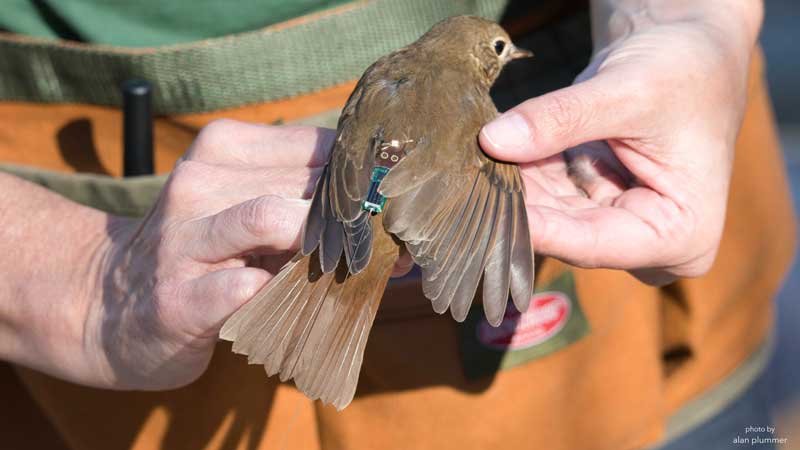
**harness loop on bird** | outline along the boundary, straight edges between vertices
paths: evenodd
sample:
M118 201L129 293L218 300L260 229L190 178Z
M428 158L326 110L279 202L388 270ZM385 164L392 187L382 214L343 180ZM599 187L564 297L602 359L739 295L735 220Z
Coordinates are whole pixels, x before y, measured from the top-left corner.
M406 154L405 145L414 141L412 140L392 140L381 144L376 155L376 162L371 177L371 183L365 200L362 205L362 210L368 211L374 214L382 213L386 202L386 198L378 192L380 184L386 175Z

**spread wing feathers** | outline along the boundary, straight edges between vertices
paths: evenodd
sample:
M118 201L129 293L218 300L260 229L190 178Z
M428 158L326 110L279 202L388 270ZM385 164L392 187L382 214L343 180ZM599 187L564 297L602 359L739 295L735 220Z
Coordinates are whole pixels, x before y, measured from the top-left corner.
M477 162L462 170L452 170L443 176L431 177L411 190L391 198L385 212L384 227L404 241L415 262L422 267L423 292L432 302L434 310L442 314L449 307L454 318L460 322L465 319L482 275L484 279L483 300L488 321L495 326L501 322L505 311L509 290L518 309L526 311L533 288L533 262L526 215L524 208L522 184L517 166L493 161L480 154Z
M386 112L399 105L397 98L398 84L381 79L374 68L380 64L376 63L361 79L348 100L339 119L338 132L330 160L322 175L315 191L305 228L302 251L305 256L312 253L319 245L322 271L327 273L335 269L343 251L351 274L356 274L364 270L370 260L372 249L372 230L369 212L363 210L362 205L367 195L375 162L375 156L384 140L385 129L393 124L372 123L381 117L397 117Z
M534 276L534 264L533 253L524 201L524 196L521 192L513 196L513 211L512 230L513 239L513 243L511 247L511 265L510 288L512 297L517 310L523 312L527 311L533 290Z
M331 205L331 190L330 167L326 166L320 178L317 183L303 231L301 251L303 255L310 255L315 249L319 248L319 256L322 272L329 273L337 267L343 251L346 256L347 266L353 274L363 270L369 262L372 248L372 230L369 212L362 211L349 221L341 221L338 215Z
M353 274L360 273L369 263L372 251L372 240L373 238L371 216L368 212L364 212L351 222L346 222L343 224L347 243L345 250L348 270Z
M370 181L370 177L374 162L373 129L367 124L360 124L359 119L359 107L369 85L364 76L359 82L348 100L340 116L337 128L338 132L329 163L330 169L327 174L330 179L329 184L330 188L328 193L333 210L341 221L351 221L355 219L362 213L361 204L366 196Z
M236 353L248 355L248 363L263 364L268 375L280 374L282 382L293 378L297 387L311 398L332 404L340 410L347 406L354 396L367 339L384 289L398 254L398 245L390 245L391 250L384 252L368 270L356 275L350 275L343 260L336 270L326 273L322 271L316 253L307 256L297 255L266 288L238 311L225 323L220 334L221 339L234 341L232 350Z
M329 176L329 167L326 166L316 185L308 215L303 228L301 252L304 256L309 255L319 246L318 253L322 271L328 273L334 270L338 265L345 243L346 236L343 225L337 220L330 206L329 189L330 181Z
M365 72L344 107L337 126L338 133L330 159L329 183L330 189L331 205L338 219L343 222L352 222L365 212L360 207L367 196L376 155L391 125L384 122L390 118L395 118L399 115L394 110L401 105L396 87L383 78L382 67L386 58L382 58Z

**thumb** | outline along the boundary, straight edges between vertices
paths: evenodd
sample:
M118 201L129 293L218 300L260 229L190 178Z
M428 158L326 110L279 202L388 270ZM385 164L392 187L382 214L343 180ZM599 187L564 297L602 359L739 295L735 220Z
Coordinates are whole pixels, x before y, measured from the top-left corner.
M629 110L636 107L639 103L627 101L628 91L617 81L612 82L613 77L598 75L588 80L526 101L501 115L483 127L479 135L480 144L487 154L501 160L520 162L529 162L545 158L569 148L586 142L617 137L626 121L631 115Z

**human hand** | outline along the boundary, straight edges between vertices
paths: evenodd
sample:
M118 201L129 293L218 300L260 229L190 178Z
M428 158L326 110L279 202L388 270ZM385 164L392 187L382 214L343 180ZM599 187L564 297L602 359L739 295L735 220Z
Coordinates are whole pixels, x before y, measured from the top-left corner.
M184 157L177 163L157 203L143 220L115 219L108 225L110 240L101 254L97 297L90 305L86 321L84 340L91 354L96 355L97 380L83 380L98 386L126 389L167 389L187 384L197 378L207 366L224 320L263 286L288 258L287 252L298 249L300 231L308 209L308 200L324 164L334 136L333 131L308 127L271 127L224 120L215 122L204 128Z
M749 58L760 23L760 4L753 2L724 7L709 2L685 5L651 2L643 9L593 7L595 29L596 56L572 86L526 101L486 126L479 137L485 152L500 159L521 162L527 193L529 221L535 251L578 266L625 269L646 283L665 284L679 277L700 276L710 269L721 239L735 142L744 109Z
M0 174L0 190L16 194L0 198L0 242L6 242L0 262L0 360L22 365L71 382L103 388L152 390L173 388L190 383L202 373L209 362L223 321L263 286L299 246L299 233L309 206L309 198L336 134L331 130L303 127L270 127L231 121L217 121L205 128L175 168L155 205L142 220L119 218L70 201L54 193L13 176ZM413 264L408 256L396 265L394 275L403 275Z

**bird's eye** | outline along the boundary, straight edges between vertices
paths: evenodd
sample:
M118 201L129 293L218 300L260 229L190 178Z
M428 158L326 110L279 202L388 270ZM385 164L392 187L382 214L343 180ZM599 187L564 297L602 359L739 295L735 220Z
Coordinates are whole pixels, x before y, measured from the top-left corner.
M503 52L505 48L506 43L502 40L498 40L494 42L494 49L497 55L501 55Z

